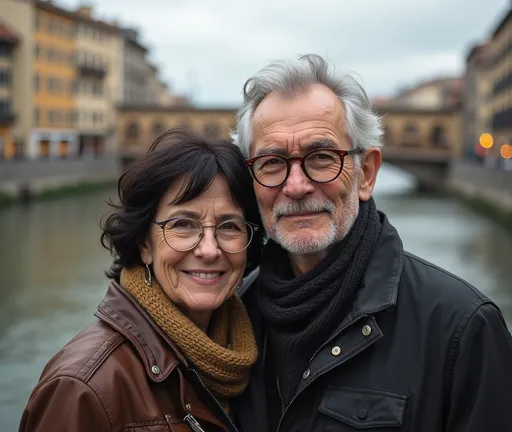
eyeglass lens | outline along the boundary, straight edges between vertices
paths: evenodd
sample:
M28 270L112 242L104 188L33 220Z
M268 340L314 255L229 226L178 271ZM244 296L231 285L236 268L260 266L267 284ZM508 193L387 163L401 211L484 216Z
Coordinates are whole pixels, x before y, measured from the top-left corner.
M204 227L199 221L185 218L171 220L164 226L164 237L167 244L172 248L178 251L185 251L190 250L197 246L203 237L205 228L214 228L216 241L221 249L229 253L235 253L243 251L249 244L253 236L253 228L243 220L229 220L222 223L215 227Z
M317 182L328 182L333 180L340 174L343 167L343 157L334 152L327 151L318 151L308 154L304 160L303 166L307 176ZM285 181L288 174L288 169L287 162L284 158L274 155L270 155L259 158L255 161L253 167L253 171L256 178L260 183L269 186L275 186L281 184Z

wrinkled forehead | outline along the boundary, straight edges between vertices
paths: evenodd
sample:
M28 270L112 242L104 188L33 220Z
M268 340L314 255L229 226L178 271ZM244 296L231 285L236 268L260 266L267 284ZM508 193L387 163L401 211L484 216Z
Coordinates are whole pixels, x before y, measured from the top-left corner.
M317 86L295 96L291 96L274 93L269 94L256 109L252 121L252 127L253 137L251 149L251 155L256 155L269 146L287 147L291 150L296 147L307 146L314 141L329 141L340 148L345 137L344 107L334 93L324 86Z

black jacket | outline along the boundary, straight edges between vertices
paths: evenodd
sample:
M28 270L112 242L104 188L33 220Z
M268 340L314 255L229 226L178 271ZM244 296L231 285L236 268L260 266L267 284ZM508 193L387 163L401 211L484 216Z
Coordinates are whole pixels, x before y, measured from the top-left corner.
M403 250L400 236L381 213L382 232L377 248L366 270L363 282L352 310L313 358L304 374L295 396L279 422L279 432L333 431L378 431L451 432L512 431L512 338L497 306L470 284L448 272ZM263 432L269 430L268 412L282 407L268 404L264 367L272 371L272 365L265 365L266 347L265 327L257 308L257 277L256 273L248 277L240 293L252 319L260 351L258 362L252 371L249 387L232 407L242 432Z

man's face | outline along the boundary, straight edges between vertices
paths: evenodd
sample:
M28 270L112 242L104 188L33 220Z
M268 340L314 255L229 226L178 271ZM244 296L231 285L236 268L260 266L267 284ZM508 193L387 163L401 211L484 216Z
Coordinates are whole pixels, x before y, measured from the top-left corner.
M364 155L360 164L356 163L355 156L345 156L343 169L339 177L328 183L317 183L309 179L302 170L299 161L292 162L289 176L282 186L272 188L264 187L255 181L254 186L266 231L271 238L293 254L310 254L324 251L344 237L349 231L358 215L360 199L366 200L370 197L376 171L371 172L370 179L366 178ZM309 90L294 97L288 97L273 93L267 96L256 109L253 118L253 145L251 151L251 157L270 152L286 157L303 156L321 142L330 142L335 149L351 150L351 144L345 132L345 112L343 106L334 93L324 86L319 84L312 86ZM378 158L372 157L372 161L377 160L380 167L380 151Z

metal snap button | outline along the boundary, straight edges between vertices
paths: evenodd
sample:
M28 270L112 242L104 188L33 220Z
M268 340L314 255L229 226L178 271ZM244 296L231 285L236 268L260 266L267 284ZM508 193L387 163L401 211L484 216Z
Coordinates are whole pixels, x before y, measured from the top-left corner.
M152 373L156 375L160 373L160 369L157 365L153 365L151 368Z
M362 330L362 334L365 336L369 336L370 335L372 330L370 326L368 325L364 325L366 326L363 326Z
M364 419L368 416L368 412L367 409L363 408L360 408L358 411L357 415L359 419Z
M307 379L308 378L310 374L310 370L308 368L303 374L303 379Z
M336 347L333 347L331 351L332 355L337 356L341 353L341 348L338 346L334 346Z

